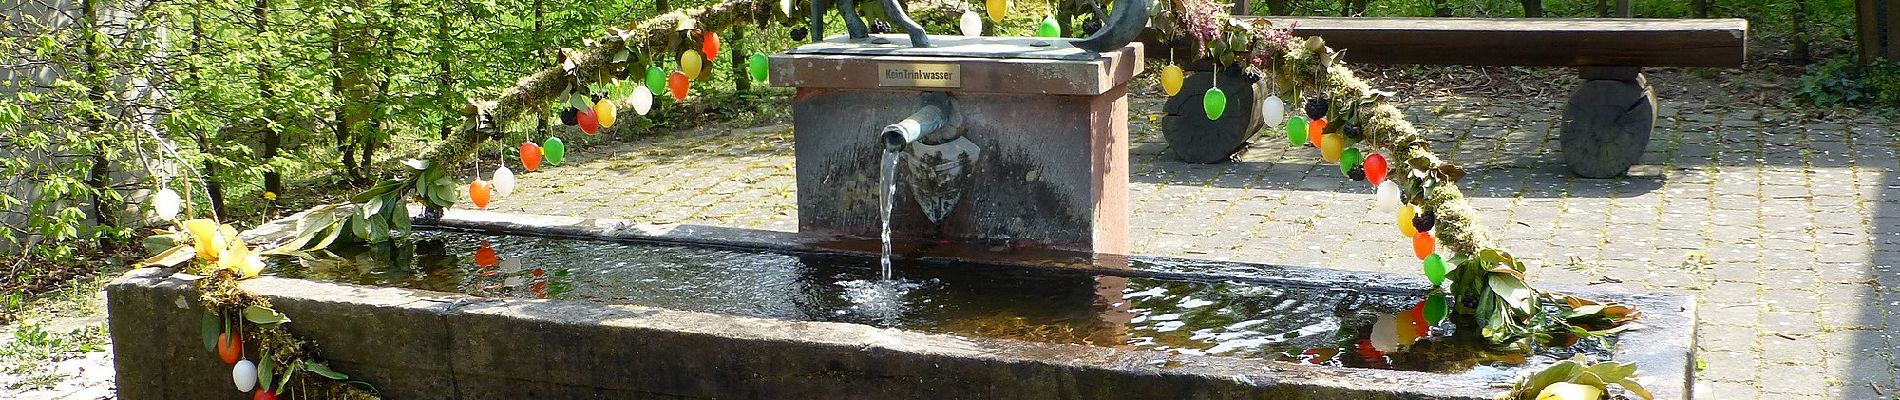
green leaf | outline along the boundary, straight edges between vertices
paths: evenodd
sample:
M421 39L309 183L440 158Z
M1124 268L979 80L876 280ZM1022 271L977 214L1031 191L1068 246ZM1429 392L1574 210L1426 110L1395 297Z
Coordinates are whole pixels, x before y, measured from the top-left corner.
M304 368L312 372L330 379L339 380L345 380L349 379L348 375L335 371L326 366L326 365L305 360L304 364Z
M247 306L242 312L246 320L259 325L267 326L290 322L289 318L276 310L255 305Z
M344 383L358 388L371 394L380 396L380 391L370 383L358 380L351 380Z
M1615 383L1632 393L1645 400L1654 400L1654 395L1638 383L1632 380L1624 379L1615 382Z
M275 390L275 394L281 395L289 385L288 384L290 379L303 368L304 362L292 362L285 365L285 370L278 378L278 383Z
M1534 292L1521 280L1513 276L1505 274L1493 273L1488 275L1488 281L1493 292L1502 299L1506 301L1512 309L1529 312L1534 306L1531 302Z
M396 191L402 187L404 181L392 179L385 180L375 185L368 190L351 198L352 203L360 204L368 201L373 198L392 192ZM409 160L412 161L421 161L419 160Z
M201 337L204 347L207 352L216 352L217 337L222 333L222 320L208 310L203 315L201 327Z
M402 161L402 164L414 170L421 171L428 171L432 165L431 161L416 159L409 159Z
M581 110L591 110L593 106L591 98L587 95L579 92L571 92L568 98L569 106Z
M276 367L276 362L267 349L263 354L258 365L257 375L257 379L263 390L269 390L274 383L274 370Z

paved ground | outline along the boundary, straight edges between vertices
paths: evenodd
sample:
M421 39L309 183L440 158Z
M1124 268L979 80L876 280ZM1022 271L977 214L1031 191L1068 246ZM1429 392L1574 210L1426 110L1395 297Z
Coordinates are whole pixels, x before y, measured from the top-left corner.
M1577 179L1564 169L1557 147L1558 100L1501 100L1452 96L1405 100L1402 105L1442 153L1472 171L1462 186L1509 250L1532 261L1534 281L1618 286L1638 290L1683 290L1700 294L1703 305L1697 343L1706 366L1698 387L1702 399L1871 399L1900 397L1900 233L1899 119L1860 115L1802 118L1783 107L1730 106L1728 97L1704 94L1662 101L1659 133L1633 177L1613 180ZM1148 95L1134 106L1134 235L1136 253L1411 273L1419 267L1388 215L1371 215L1372 188L1340 177L1335 166L1320 164L1312 150L1286 147L1281 140L1261 139L1234 164L1192 165L1172 161L1150 115L1161 107ZM575 150L567 166L521 175L519 192L494 204L503 211L623 218L650 223L686 223L784 230L795 229L793 159L788 126L713 129ZM44 393L26 398L61 398L62 393Z

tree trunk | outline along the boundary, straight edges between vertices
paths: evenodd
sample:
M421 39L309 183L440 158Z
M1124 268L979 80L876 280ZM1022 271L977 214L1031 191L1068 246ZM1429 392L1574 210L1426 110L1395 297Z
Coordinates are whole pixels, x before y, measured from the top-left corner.
M280 133L268 123L276 118L267 111L265 122L261 124L264 130L260 155L261 162L268 164L279 154L281 142ZM256 70L258 77L258 91L260 101L268 105L275 96L271 78L272 66L266 57L259 61ZM253 11L256 22L256 29L259 35L268 34L269 12L270 4L269 0L257 0ZM272 169L267 168L263 174L265 192L281 196L283 189L281 173Z
M1691 5L1691 13L1694 18L1708 18L1709 14L1709 9L1712 2L1711 0L1692 0Z
M544 4L545 0L534 0L534 39L537 51L537 57L541 62L541 67L545 69L551 66L552 61L546 49L547 45L543 42L545 25ZM538 143L551 135L546 106L536 107L536 136L530 140ZM658 0L657 7L660 12L664 12L666 5L666 0ZM656 92L655 96L662 95Z
M740 92L746 92L751 90L751 77L748 67L748 57L745 47L745 29L733 29L730 41L732 48L726 51L735 79L735 89Z
M1277 16L1288 15L1289 0L1267 0L1268 10L1269 14Z
M453 57L452 38L450 34L450 25L447 12L437 10L436 20L437 30L435 35L437 64L438 68L436 97L445 103L440 104L443 108L442 127L440 132L441 138L446 138L452 131L456 123L459 113L460 105L446 102L451 97L450 92L454 90L455 84L451 61Z
M1524 12L1526 18L1539 18L1543 17L1543 9L1542 0L1520 0L1520 2L1523 6Z
M82 19L81 35L85 57L85 84L88 88L86 97L96 107L85 118L88 139L80 139L92 142L93 146L86 183L92 191L92 213L95 221L106 226L117 225L117 208L110 204L117 196L110 186L111 170L107 144L110 140L104 139L106 96L106 81L101 59L103 51L99 47L97 12L97 0L84 0L81 5Z
M206 195L211 204L213 217L225 215L222 184L218 177L218 166L209 158L216 157L217 153L215 146L210 146L206 132L193 132L199 152L207 156L201 165ZM191 35L189 39L191 54L202 54L201 38L206 36L200 12L201 3L194 3L191 9ZM188 76L196 87L202 87L202 75L198 62L186 63ZM202 104L202 97L194 90L192 102ZM192 194L187 192L184 197L189 204Z
M1795 0L1793 10L1793 24L1795 31L1791 54L1794 62L1798 65L1806 65L1811 63L1810 40L1810 29L1807 19L1806 0Z
M362 163L358 162L355 156L355 141L351 133L347 109L350 102L346 93L347 87L344 77L346 69L346 30L339 18L331 28L331 69L336 72L331 74L331 94L339 100L332 109L330 119L338 151L341 155L341 163L344 170L352 181L358 183L366 181Z
M1449 4L1449 0L1434 0L1434 16L1439 17L1449 17L1453 16L1453 11Z

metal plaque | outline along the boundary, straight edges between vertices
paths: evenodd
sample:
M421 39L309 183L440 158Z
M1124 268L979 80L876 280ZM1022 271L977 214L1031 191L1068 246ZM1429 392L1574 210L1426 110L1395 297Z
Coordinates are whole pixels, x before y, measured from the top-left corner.
M961 84L960 64L922 63L879 63L879 69L878 85L882 87L922 87L945 88L959 88Z

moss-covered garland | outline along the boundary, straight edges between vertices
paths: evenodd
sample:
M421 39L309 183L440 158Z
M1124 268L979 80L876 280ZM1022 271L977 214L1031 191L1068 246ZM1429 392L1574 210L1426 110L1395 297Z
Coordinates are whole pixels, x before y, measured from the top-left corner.
M239 286L240 279L233 270L215 269L210 271L193 271L207 274L195 282L200 305L208 312L238 323L232 329L239 333L240 343L254 347L258 352L250 355L261 365L267 356L275 366L278 374L291 373L290 379L280 381L288 388L280 392L296 398L320 399L372 400L381 397L365 388L368 384L326 377L301 366L302 362L314 362L320 364L317 345L290 333L284 326L290 322L275 324L258 324L247 322L243 312L251 307L271 308L266 298L245 290ZM252 390L268 390L261 384ZM278 379L273 379L272 389L276 388Z

